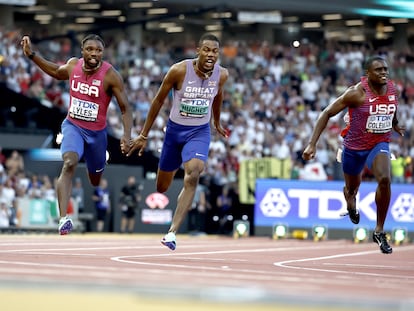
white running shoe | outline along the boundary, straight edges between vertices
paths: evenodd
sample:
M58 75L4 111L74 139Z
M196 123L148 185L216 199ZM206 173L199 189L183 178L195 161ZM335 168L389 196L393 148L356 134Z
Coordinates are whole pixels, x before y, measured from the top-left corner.
M172 250L175 250L176 248L176 238L175 233L171 232L170 232L166 234L161 241L162 244Z
M69 218L67 216L60 219L59 224L58 230L60 235L66 235L70 233L72 231L73 227L73 221Z

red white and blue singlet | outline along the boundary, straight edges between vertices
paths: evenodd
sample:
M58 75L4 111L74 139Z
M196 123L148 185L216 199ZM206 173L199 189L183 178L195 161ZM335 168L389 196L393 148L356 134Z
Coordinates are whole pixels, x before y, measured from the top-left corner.
M392 122L398 106L398 95L394 83L389 80L387 84L387 92L383 95L374 94L369 87L367 77L361 77L361 82L366 94L364 104L358 107L348 109L349 119L347 127L343 132L344 136L343 145L347 148L353 150L367 150L372 148L379 143L384 142L389 142L391 137L392 127Z

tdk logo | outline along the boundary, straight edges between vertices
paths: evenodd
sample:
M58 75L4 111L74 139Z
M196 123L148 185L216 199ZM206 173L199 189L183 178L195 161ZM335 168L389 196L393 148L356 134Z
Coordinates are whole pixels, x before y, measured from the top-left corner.
M291 207L288 199L282 189L272 188L268 190L260 203L260 208L264 215L268 217L278 217L282 218L287 215Z
M407 193L403 193L399 195L397 199L394 203L390 208L392 217L397 221L404 222L414 222L414 195Z
M304 219L309 218L311 209L317 209L317 215L319 219L333 220L342 218L340 214L347 211L346 203L342 191L332 190L302 189L289 189L285 192L282 188L269 188L259 203L259 208L265 217L284 218L290 213L297 212L297 217ZM414 222L414 195L407 193L401 193L390 207L390 212L395 221L400 222ZM371 221L376 221L376 215L375 192L370 192L362 198L358 192L357 199L357 206L361 214Z

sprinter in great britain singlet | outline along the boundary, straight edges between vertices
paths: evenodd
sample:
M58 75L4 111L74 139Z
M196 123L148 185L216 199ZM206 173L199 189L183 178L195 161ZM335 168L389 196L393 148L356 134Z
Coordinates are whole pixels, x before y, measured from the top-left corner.
M174 90L172 107L167 125L167 129L159 164L160 169L166 171L173 171L179 168L181 164L187 162L193 158L197 158L205 162L207 161L208 157L210 141L210 122L212 105L219 88L220 74L220 66L215 64L212 74L208 79L201 79L195 72L193 67L192 60L186 60L186 74L180 90Z
M219 65L215 65L212 75L209 79L203 79L198 76L194 70L192 60L186 60L186 73L181 90L174 90L172 109L170 113L170 120L178 124L189 126L200 125L206 124L210 122L212 104L214 99L217 94L220 77L220 72Z

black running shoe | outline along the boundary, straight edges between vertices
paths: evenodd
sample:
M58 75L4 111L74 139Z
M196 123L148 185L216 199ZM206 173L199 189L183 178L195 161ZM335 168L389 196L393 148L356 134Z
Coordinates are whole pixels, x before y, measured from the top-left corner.
M347 204L347 208L349 217L352 222L352 223L357 224L360 222L360 215L358 210L356 207L356 194L354 195L350 195L347 190L345 186L343 189L344 196Z
M388 243L387 237L385 232L375 232L374 230L373 235L373 241L378 244L383 254L391 254L392 252L392 248Z

